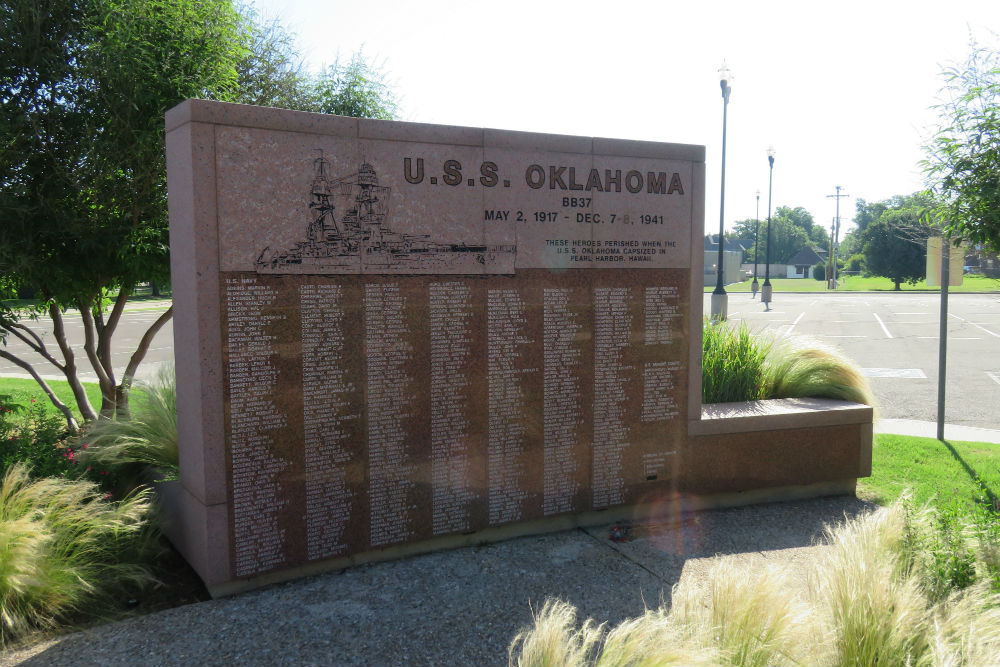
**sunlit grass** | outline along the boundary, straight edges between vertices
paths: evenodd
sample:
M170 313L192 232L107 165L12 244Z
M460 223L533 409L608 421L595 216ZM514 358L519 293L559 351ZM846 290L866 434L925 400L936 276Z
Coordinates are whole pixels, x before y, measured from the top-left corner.
M1000 664L1000 597L990 592L987 578L957 589L941 598L932 595L926 585L925 562L914 559L910 533L934 531L933 523L916 521L903 501L828 528L820 555L805 567L808 586L790 587L787 573L771 568L749 570L731 559L717 557L709 572L707 586L700 587L685 579L674 587L671 606L661 606L611 629L588 618L579 625L574 607L564 602L548 601L530 627L523 630L510 645L509 664L527 667L538 665L679 665L684 664L765 665L907 665L950 666Z
M8 468L0 486L0 642L7 643L34 629L53 627L68 616L85 612L94 617L102 602L126 585L141 585L153 581L144 563L155 543L146 520L151 508L149 492L141 492L118 503L108 502L96 485L85 481L73 481L53 477L30 480L28 469L18 464Z
M703 331L702 370L702 403L720 403L780 398L828 398L874 405L875 400L867 379L853 362L832 349L811 341L795 338L775 341L769 337L752 334L744 323L737 326L706 321Z

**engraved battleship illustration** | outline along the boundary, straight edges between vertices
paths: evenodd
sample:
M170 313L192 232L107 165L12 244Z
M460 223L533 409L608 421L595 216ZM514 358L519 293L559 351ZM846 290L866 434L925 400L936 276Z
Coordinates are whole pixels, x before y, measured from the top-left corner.
M329 162L320 154L313 162L314 170L309 203L312 219L308 224L305 240L286 250L262 249L256 261L256 272L275 274L334 274L375 273L514 274L515 245L473 245L437 242L428 235L417 235L395 231L386 226L390 188L379 185L375 168L367 162L362 163L357 172L338 178L328 178Z

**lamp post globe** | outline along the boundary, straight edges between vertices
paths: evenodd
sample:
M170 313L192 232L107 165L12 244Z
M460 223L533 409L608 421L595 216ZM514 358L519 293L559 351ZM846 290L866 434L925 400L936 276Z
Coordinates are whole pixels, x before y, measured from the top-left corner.
M754 265L753 280L751 285L752 299L755 298L759 289L758 274L759 234L759 214L760 190L756 189L756 211L755 224L754 247Z
M765 305L766 310L769 310L769 305L772 295L772 288L769 271L770 265L771 229L772 194L773 176L773 168L775 157L775 149L771 145L767 150L767 154L769 165L769 182L768 205L767 232L767 240L765 266L765 279L761 293L761 300Z
M720 215L720 224L718 241L717 284L711 298L711 315L713 320L725 320L727 316L727 305L728 297L724 287L724 212L725 190L726 152L727 108L730 97L732 74L724 62L719 71L720 84L723 101L722 163L721 176Z

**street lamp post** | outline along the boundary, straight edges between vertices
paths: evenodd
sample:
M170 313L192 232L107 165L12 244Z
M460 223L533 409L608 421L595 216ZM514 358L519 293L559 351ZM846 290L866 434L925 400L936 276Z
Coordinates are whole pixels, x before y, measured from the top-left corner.
M775 151L773 146L767 149L767 153L769 164L769 185L768 208L767 231L766 265L765 272L765 280L762 289L761 296L761 300L765 305L765 309L769 311L769 303L771 302L772 290L769 273L770 263L771 229L772 194L773 174L773 168L775 156Z
M727 65L723 64L719 71L721 89L724 102L723 130L722 141L722 162L720 208L720 221L719 244L717 268L717 284L711 298L711 314L713 320L725 320L727 316L727 303L728 297L724 287L724 212L725 190L726 142L727 118L727 108L731 90L729 83L732 77Z
M754 256L754 268L753 281L751 286L752 294L752 299L755 297L759 289L758 276L757 277L758 267L759 239L759 210L760 190L757 188L756 195L756 215L755 219Z

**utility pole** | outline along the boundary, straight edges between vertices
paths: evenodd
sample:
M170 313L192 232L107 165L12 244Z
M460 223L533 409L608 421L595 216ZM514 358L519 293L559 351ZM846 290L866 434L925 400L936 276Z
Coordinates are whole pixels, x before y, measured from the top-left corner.
M839 198L850 196L846 194L841 194L842 186L835 186L836 194L831 195L827 195L828 198L832 197L836 199L836 215L833 233L833 237L831 241L831 263L832 281L830 284L830 289L836 289L837 279L837 269L836 258L837 248L839 241L839 228L840 224L839 203Z

